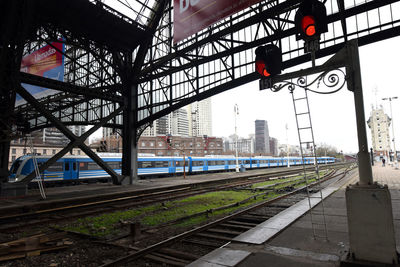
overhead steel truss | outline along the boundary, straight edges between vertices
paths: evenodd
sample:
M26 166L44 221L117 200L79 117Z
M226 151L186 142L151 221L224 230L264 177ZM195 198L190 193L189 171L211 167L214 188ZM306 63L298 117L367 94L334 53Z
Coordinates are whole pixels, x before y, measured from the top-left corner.
M257 46L267 43L276 43L282 50L285 69L309 61L309 55L303 53L303 41L295 41L294 16L300 0L288 0L286 1L264 1L223 20L174 46L173 41L173 8L168 1L143 64L136 76L138 84L138 126L146 127L154 120L180 107L257 79L253 72L254 50ZM39 101L55 116L66 124L94 124L115 110L123 101L121 94L122 86L113 52L107 47L102 47L82 37L76 38L70 33L48 25L37 32L37 40L26 44L26 54L41 46L63 38L67 46L65 53L65 82L48 81L39 77L22 76L22 82L45 85L62 92ZM337 52L348 39L358 38L360 46L399 35L400 29L400 6L399 1L388 0L358 1L329 0L324 2L328 13L329 31L321 36L321 49L317 54L317 58ZM30 122L32 130L49 126L49 122L28 104L15 109ZM118 116L106 125L116 128L122 128L122 117ZM149 1L144 1L140 6L151 11L158 5L156 1L151 8L145 4ZM133 1L120 1L134 10ZM137 51L133 51L134 58Z

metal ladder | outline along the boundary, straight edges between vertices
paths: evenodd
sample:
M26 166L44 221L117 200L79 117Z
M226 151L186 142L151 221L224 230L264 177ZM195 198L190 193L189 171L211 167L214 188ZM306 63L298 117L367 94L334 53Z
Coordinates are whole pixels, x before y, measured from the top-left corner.
M307 196L309 205L309 210L314 239L319 238L328 240L327 230L321 182L318 165L311 119L307 90L297 89L299 90L291 90L292 97L295 114L300 146L300 151L303 164L303 168L304 178L306 185ZM309 154L313 160L315 165L316 181L315 189L319 192L311 195L310 188L309 173L306 172L306 158L305 151L310 150ZM312 209L312 203L317 200L320 200L321 205L317 211L316 208Z
M46 196L43 184L42 178L40 174L38 165L36 157L34 150L33 143L33 137L29 134L27 134L26 137L29 142L29 145L31 152L33 164L36 176L34 180L36 180L38 184L38 186L42 199L46 199Z

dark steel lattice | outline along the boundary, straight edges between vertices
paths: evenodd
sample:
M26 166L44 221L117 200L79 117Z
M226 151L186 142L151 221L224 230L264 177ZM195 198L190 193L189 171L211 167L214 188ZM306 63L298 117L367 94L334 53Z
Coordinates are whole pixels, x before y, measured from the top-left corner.
M300 0L289 0L285 1L264 1L223 20L175 45L173 43L173 8L168 1L146 56L144 63L136 77L138 81L138 128L180 107L230 89L257 79L253 69L254 50L257 46L271 42L278 45L283 51L284 68L288 68L308 61L311 57L304 53L303 43L295 40L294 16ZM66 29L48 24L40 28L32 39L25 47L25 54L61 38L66 42L65 60L65 82L51 86L61 92L39 100L52 114L66 124L94 124L117 108L123 102L121 81L116 58L125 56L114 51L112 47L94 42L84 36L74 34ZM358 38L360 46L399 35L400 31L400 1L379 0L369 1L357 1L329 0L324 2L328 13L329 31L321 37L321 50L317 53L317 57L333 54L341 48L346 40ZM157 11L163 1L147 0L118 0L113 9L103 5L103 8L129 23L136 23L144 32L148 31ZM47 120L28 104L17 108L16 112L21 114L30 121L32 130L49 126ZM122 117L117 115L107 126L117 128L122 128ZM34 77L22 77L24 83L33 83ZM128 51L135 58L138 51L138 46ZM36 83L47 84L43 79L37 78ZM99 1L91 0L90 2L97 5Z

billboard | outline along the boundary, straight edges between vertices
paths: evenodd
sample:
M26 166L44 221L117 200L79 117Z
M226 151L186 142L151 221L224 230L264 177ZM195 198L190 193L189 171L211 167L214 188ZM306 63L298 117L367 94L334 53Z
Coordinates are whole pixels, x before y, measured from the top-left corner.
M262 0L174 0L174 44L218 21L224 18L240 11Z
M22 58L20 71L35 75L62 81L64 80L64 57L65 45L60 42L54 42L50 44L52 45L47 45ZM37 86L26 84L21 85L36 98L39 98L52 94L59 92L54 90ZM22 105L27 102L18 94L16 96L16 106Z

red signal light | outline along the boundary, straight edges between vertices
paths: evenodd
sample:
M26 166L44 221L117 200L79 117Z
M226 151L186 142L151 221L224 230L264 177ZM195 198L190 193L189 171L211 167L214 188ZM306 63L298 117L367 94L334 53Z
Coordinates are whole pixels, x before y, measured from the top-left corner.
M271 74L267 72L265 62L264 64L264 60L256 60L256 71L261 75L265 77L271 76L269 75Z
M310 16L304 16L302 19L301 23L303 32L308 36L312 36L316 34L315 21L314 17L309 15Z

